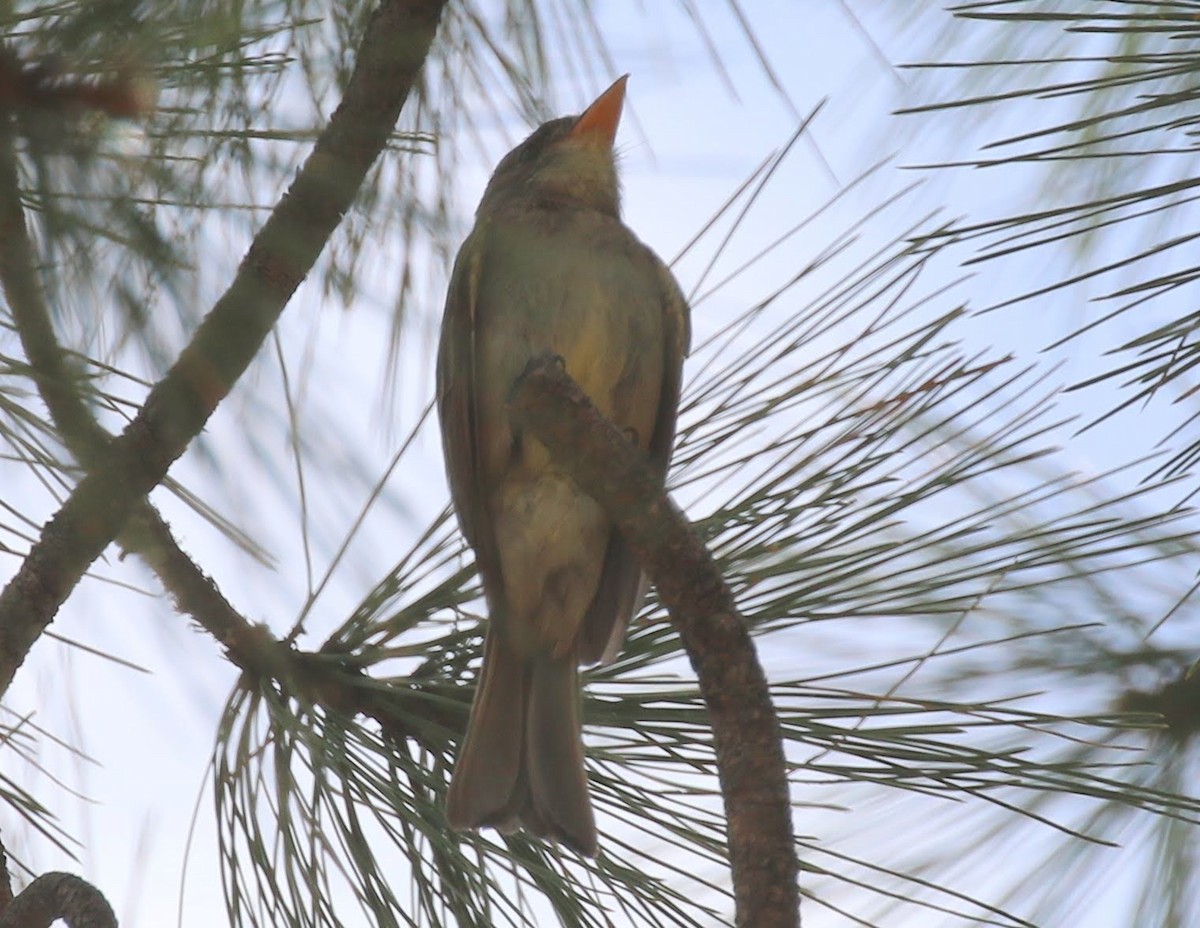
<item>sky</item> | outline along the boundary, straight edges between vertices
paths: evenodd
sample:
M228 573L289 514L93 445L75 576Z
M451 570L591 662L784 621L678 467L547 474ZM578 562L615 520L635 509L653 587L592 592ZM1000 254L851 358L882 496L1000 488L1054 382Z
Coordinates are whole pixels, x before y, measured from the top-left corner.
M696 339L702 342L774 279L819 253L887 192L918 178L903 166L964 157L1005 126L999 121L897 119L891 112L932 92L956 93L955 75L918 76L886 65L929 55L930 17L945 17L931 4L923 16L899 16L885 4L748 0L743 5L783 90L772 87L736 22L722 3L705 7L729 80L716 73L687 18L672 4L608 4L600 19L613 55L613 74L595 74L585 83L560 80L562 111L577 111L616 76L629 71L628 108L619 139L626 223L659 254L670 260L765 156L785 143L803 117L821 108L742 234L733 239L719 267L733 269L766 239L833 201L801 234L754 270L696 305ZM96 573L128 585L89 582L66 604L52 629L150 671L143 673L55 641L41 641L19 676L6 705L80 747L89 760L44 741L44 764L92 801L66 805L65 828L84 842L76 865L38 844L38 864L76 870L105 890L124 926L170 925L180 912L187 927L224 923L207 772L218 716L237 675L208 638L144 591L156 585L138 565L117 561L111 552ZM323 539L340 539L353 526L370 488L355 470L365 459L371 477L382 472L432 395L432 354L442 299L435 281L414 300L394 396L383 398L390 322L387 296L394 288L392 242L374 241L364 267L363 306L332 309L316 285L302 287L279 330L279 350L304 377L296 387L313 422L335 422L346 457L313 478L310 496L314 572L319 577L336 553ZM257 403L282 404L277 365L266 357L206 430L209 447L223 449L226 480L217 486L202 454L191 453L171 473L224 499L226 513L264 540L275 561L270 569L248 562L162 490L155 495L182 540L244 614L277 630L289 629L311 587L303 534L295 516L296 484L287 464L288 436L282 431L244 434ZM397 548L446 503L436 431L426 424L402 468L389 481L388 501L373 509L306 624L317 642L392 564ZM1045 175L1019 169L1008 172L946 171L920 173L924 183L887 221L864 227L858 248L884 241L906 220L943 207L949 215L991 216L1037 200ZM965 336L1030 358L1069 327L1087 295L1074 288L1054 295L1054 307L981 317L963 329ZM1120 429L1158 429L1158 410L1147 410L1138 420L1069 439L1064 460L1084 474L1097 473L1127 460ZM980 267L970 293L1003 296L1056 267L1041 256L1003 268ZM487 177L487 164L465 161L457 189L463 231ZM243 244L232 236L214 240L215 264L198 295L211 295ZM482 127L491 163L529 128L514 116L509 124ZM1061 382L1077 378L1100 342L1097 334L1062 352ZM675 269L686 292L706 291L704 250L690 253ZM808 928L850 924L814 906L804 913ZM889 165L838 198L853 178L895 152ZM1067 398L1068 410L1086 415L1102 400ZM836 822L820 820L826 838L839 832ZM946 266L947 281L962 271Z

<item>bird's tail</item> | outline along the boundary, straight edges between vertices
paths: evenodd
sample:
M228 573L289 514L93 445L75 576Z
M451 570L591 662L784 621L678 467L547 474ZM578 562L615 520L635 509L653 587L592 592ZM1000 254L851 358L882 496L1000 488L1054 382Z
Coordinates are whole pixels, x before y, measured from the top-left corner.
M455 767L447 797L446 812L450 825L459 829L492 826L508 831L520 824L537 835L561 841L578 852L591 856L596 853L597 837L587 786L581 731L581 710L576 656L526 658L507 646L495 632L489 632L485 646L484 661L465 737Z
M562 658L540 657L533 660L527 708L525 739L525 760L529 799L523 819L529 828L561 841L580 853L592 856L596 854L597 836L588 790L581 731L581 698L576 657L572 654Z

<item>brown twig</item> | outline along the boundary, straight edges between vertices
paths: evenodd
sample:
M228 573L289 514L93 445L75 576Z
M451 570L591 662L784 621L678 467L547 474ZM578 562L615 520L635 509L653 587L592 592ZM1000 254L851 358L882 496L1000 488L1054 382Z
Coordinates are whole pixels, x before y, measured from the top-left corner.
M114 912L102 893L90 884L75 875L59 872L51 872L38 877L16 896L0 918L0 928L48 928L60 918L71 928L117 928L118 923Z
M294 181L252 243L234 279L166 376L155 385L135 419L105 448L93 470L78 485L61 509L47 524L18 571L0 595L0 694L4 693L29 650L89 566L122 529L132 512L163 478L245 370L343 216L389 136L432 43L446 0L392 0L382 3L370 18L344 98Z
M555 359L533 361L517 384L509 401L513 421L537 437L561 466L611 514L654 583L676 626L696 673L713 729L719 779L725 806L738 926L758 928L794 928L799 925L798 863L794 842L786 767L779 724L748 628L704 543L662 488L660 479L617 427L606 420Z
M97 111L114 118L133 118L146 115L154 106L153 86L135 69L128 67L114 69L106 77L82 78L59 73L52 66L41 64L30 65L23 62L9 49L0 46L0 109L28 108L69 113Z

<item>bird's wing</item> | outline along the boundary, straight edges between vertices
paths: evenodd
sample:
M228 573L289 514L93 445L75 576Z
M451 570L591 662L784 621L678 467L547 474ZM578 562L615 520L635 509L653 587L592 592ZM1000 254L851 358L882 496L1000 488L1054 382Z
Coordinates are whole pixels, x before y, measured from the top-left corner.
M498 591L502 583L493 523L488 511L487 496L484 490L479 443L477 364L476 339L479 284L486 256L483 230L477 228L464 243L456 261L447 294L437 361L437 394L446 468L455 509L464 535L474 550L486 592Z
M655 430L649 445L651 458L665 477L673 450L681 391L683 362L690 350L691 335L690 312L687 302L673 274L657 255L650 252L658 276L662 295L664 330L664 346L663 381Z
M648 590L649 582L635 556L620 533L614 529L610 538L598 590L585 618L579 640L579 656L582 663L610 663L621 649L628 625ZM658 277L663 315L664 352L663 374L658 411L648 450L652 462L665 479L673 449L682 378L682 365L690 347L690 312L686 301L673 275L657 255L646 249Z

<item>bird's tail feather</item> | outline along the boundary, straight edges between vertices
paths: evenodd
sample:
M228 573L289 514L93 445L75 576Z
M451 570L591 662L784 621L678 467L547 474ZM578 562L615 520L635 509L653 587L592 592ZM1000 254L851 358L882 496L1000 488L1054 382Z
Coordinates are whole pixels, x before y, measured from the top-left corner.
M526 730L526 774L533 822L523 815L529 828L540 823L548 835L589 856L596 854L597 836L588 790L581 731L580 693L576 657L572 654L562 658L544 656L533 659L527 707Z
M521 784L526 704L528 700L529 666L517 653L503 644L498 635L489 632L485 643L484 658L465 737L457 758L446 801L446 815L451 827L462 829L492 825L505 828L515 816L513 802Z
M582 739L577 660L573 654L557 658L546 655L527 659L504 644L496 633L489 633L485 647L484 660L465 738L456 763L446 801L446 813L450 826L460 829L494 826L507 832L519 823L538 836L553 838L588 856L596 854L597 836L588 791Z

